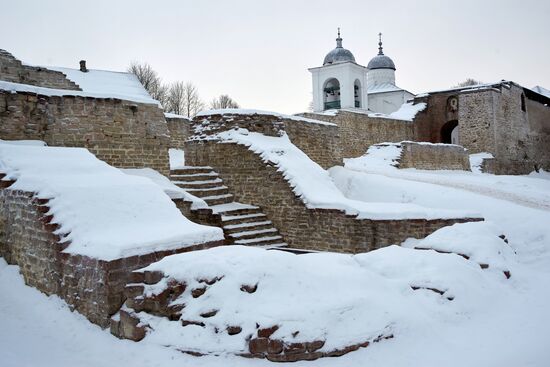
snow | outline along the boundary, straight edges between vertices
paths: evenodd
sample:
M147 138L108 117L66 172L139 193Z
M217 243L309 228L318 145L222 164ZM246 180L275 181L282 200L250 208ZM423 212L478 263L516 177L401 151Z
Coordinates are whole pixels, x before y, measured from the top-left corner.
M195 117L204 117L214 115L263 115L274 116L282 119L286 119L296 121L311 123L322 125L333 126L337 126L336 124L328 122L312 119L307 118L293 115L288 115L282 114L275 112L259 110L249 109L219 109L217 110L206 110L198 113Z
M10 91L11 93L24 92L47 96L74 96L98 98L115 98L139 103L154 104L158 104L160 103L148 96L142 96L139 94L129 94L117 93L116 90L110 91L107 88L104 92L81 91L58 89L46 88L23 84L8 82L4 81L0 81L0 90Z
M145 177L149 179L158 186L172 199L182 199L193 202L191 208L194 209L207 208L208 206L204 200L193 195L175 185L166 177L161 174L157 171L150 168L143 168L141 169L120 169L123 173L134 176Z
M34 192L38 198L49 199L50 214L54 216L52 222L60 226L56 233L62 237L62 242L70 243L64 252L83 255L105 260L109 260L163 250L173 249L223 239L221 229L195 224L184 217L163 190L149 179L125 174L119 170L99 160L86 149L30 146L22 146L7 144L0 144L0 171L6 173L5 180L16 180L10 189ZM152 172L145 172L146 176Z
M481 174L477 172L454 170L421 170L412 168L404 169L398 169L392 165L391 159L384 159L383 155L378 159L376 155L372 155L370 148L367 154L358 158L344 159L346 170L337 170L338 167L331 169L331 174L334 180L344 180L352 170L368 174L375 180L381 181L385 178L397 178L415 182L422 182L453 187L469 191L507 200L534 208L550 209L550 193L548 189L547 172L533 173L529 176L516 176ZM371 187L366 194L382 195L378 201L385 196ZM342 173L342 177L335 177L334 172ZM395 187L398 193L403 191ZM341 184L336 183L341 189Z
M165 112L164 114L165 118L170 118L181 119L189 121L190 119L187 117L182 115L171 113L169 113Z
M182 328L180 323L141 313L142 322L149 324L153 330L147 337L148 342L188 350L233 353L243 352L245 337L256 332L256 322L262 328L280 325L272 337L291 343L318 340L326 340L321 352L339 349L371 339L381 334L400 333L402 325L409 318L426 317L433 313L443 314L445 319L457 312L470 313L475 300L490 285L495 293L508 291L504 274L487 274L475 263L454 255L442 255L434 252L414 250L393 246L373 252L354 256L329 253L318 253L301 255L239 246L226 246L208 250L171 256L149 266L145 270L161 271L169 277L187 284L190 289L172 303L186 305L182 318L186 320L200 320L206 323L206 328L191 326ZM204 296L193 299L190 290L204 285L198 279L221 279L208 288ZM410 286L431 287L445 290L444 297L428 292L415 292ZM243 331L237 336L214 332L215 327L223 331L228 326L240 326ZM157 294L163 291L167 278L155 285L146 286L146 294ZM249 294L239 290L243 284L257 285L256 292ZM216 315L207 319L201 319L200 314L213 309L219 310ZM451 306L445 297L455 297ZM291 335L298 330L298 336Z
M484 159L491 159L495 157L490 153L484 152L480 152L482 153L471 154L469 157L470 165L472 172L479 173L481 173L482 165Z
M170 170L179 169L185 167L185 154L183 150L172 148L169 149Z
M412 102L408 102L403 104L398 110L388 115L389 118L397 119L401 120L412 121L416 115L418 113L422 111L426 108L427 104L423 103L413 104Z
M356 215L358 219L402 219L419 218L424 219L474 217L478 217L477 212L463 212L448 210L435 210L414 205L398 204L365 203L347 199L335 185L329 173L312 160L292 143L285 133L280 137L272 137L242 129L221 132L209 138L220 139L225 142L231 142L246 146L250 150L259 155L264 161L273 163L289 183L295 193L304 203L308 208L339 209L350 215Z
M48 145L43 141L37 140L4 140L0 139L0 144L23 145L21 146L44 146Z
M340 109L333 109L314 113L329 116L335 116L341 111L359 114L367 115L368 117L393 119L407 121L413 121L413 120L417 113L422 111L427 107L426 103L421 103L413 104L413 102L407 102L402 105L398 110L388 115L380 113L375 113L369 110L348 108Z
M46 67L49 69L58 71L64 73L68 79L76 83L81 88L83 92L98 95L144 103L153 103L158 104L159 102L153 99L146 90L135 75L131 73L89 69L88 72L82 72L78 69L65 68L61 67Z
M531 89L536 92L549 98L550 98L550 90L540 86L536 86Z
M412 202L420 205L481 211L487 221L480 223L455 224L417 242L416 246L471 254L471 261L456 255L410 249L410 242L405 243L406 248L391 247L356 256L335 254L295 255L255 249L232 251L227 247L191 254L199 263L189 261L183 266L171 266L170 272L196 283L196 276L226 273L227 277L210 287L203 297L211 296L208 305L220 305L219 320L211 319L212 324L225 321L249 323L256 316L268 324L275 316L288 315L288 324L306 326L306 333L317 334L313 322L320 328L328 326L330 320L340 321L330 326L327 336L333 344L350 340L363 324L364 336L387 320L396 338L374 344L341 357L280 365L327 367L362 366L370 365L399 367L412 366L519 366L546 367L550 358L550 315L547 310L550 299L550 209L531 208L502 195L491 195L489 191L506 183L514 186L516 195L527 196L532 188L539 188L537 195L550 196L547 171L520 177L473 174L450 175L446 172L415 171L415 180L431 180L435 177L447 177L446 181L438 184L414 181L403 177L387 177L386 172L368 173L339 169L353 178L337 185L350 197L362 200L385 200L391 202ZM25 286L16 266L9 266L0 258L0 343L3 353L2 365L7 367L32 366L158 366L169 367L274 366L266 360L246 359L223 354L226 350L216 343L227 342L227 351L243 347L234 340L229 340L221 333L208 335L193 327L170 329L164 324L138 343L117 339L76 313L56 297L49 297L30 287ZM248 297L236 307L234 302L243 296L228 284L237 284L242 279L248 281L256 279L259 285L254 304L270 299L267 290L276 291L289 300L274 299L262 309L252 306ZM186 347L190 345L222 351L220 356L193 357L164 346L167 338ZM483 177L478 183L479 193L459 187L464 176ZM198 303L185 308L183 312L197 312L208 300L200 297ZM426 289L411 291L410 284L444 290L444 297ZM499 267L510 270L512 277L506 281ZM351 330L340 339L336 337L346 326ZM486 261L490 268L482 270L477 263ZM496 237L502 234L510 241L508 245ZM250 310L251 314L240 312L231 314L230 310ZM264 259L264 270L254 259ZM220 256L226 250L230 256ZM296 310L298 318L289 311ZM456 297L450 302L446 296Z

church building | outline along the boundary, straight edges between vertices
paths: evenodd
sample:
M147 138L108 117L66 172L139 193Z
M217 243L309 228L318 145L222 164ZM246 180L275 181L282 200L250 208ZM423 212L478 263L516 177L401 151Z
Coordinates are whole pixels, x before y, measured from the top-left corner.
M379 34L379 53L369 61L366 67L357 63L352 52L343 47L339 29L336 41L336 48L329 52L324 59L323 66L308 69L312 73L313 95L313 112L320 112L333 109L360 109L383 114L389 114L399 109L401 105L415 95L395 85L395 65L392 59L383 53L381 34Z

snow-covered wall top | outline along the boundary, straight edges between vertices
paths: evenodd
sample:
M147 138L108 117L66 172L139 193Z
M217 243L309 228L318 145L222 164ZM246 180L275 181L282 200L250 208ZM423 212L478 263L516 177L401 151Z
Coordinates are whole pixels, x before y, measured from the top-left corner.
M288 115L282 114L275 112L258 110L250 109L220 109L216 110L208 110L200 112L195 117L204 117L214 115L261 115L274 116L283 119L305 122L323 125L333 126L337 126L336 124L328 122L312 119L307 118L293 115Z
M150 97L134 75L125 73L121 73L90 70L88 73L77 72L83 74L92 74L89 78L85 78L86 82L82 86L83 91L74 90L45 88L32 85L0 81L0 90L6 90L13 93L22 92L33 93L48 96L74 96L98 98L113 98L140 103L153 104L159 105L159 102ZM111 74L118 77L110 79Z
M53 215L52 223L58 224L60 228L55 232L61 236L62 240L71 244L63 251L105 260L110 260L164 250L174 249L224 239L220 229L196 224L186 219L160 187L147 178L128 175L113 167L99 160L86 149L13 145L0 143L0 172L7 174L4 180L16 180L8 189L34 192L39 199L49 199L49 215Z
M373 113L372 111L357 109L338 109L328 110L321 112L315 113L318 114L330 116L336 116L340 111L364 115L375 118L382 118L398 120L409 121L413 121L417 113L424 110L427 106L425 102L414 104L411 102L407 102L402 105L398 110L388 115L380 113Z
M430 209L408 204L368 203L347 199L334 183L328 172L312 160L292 143L286 134L279 137L268 136L243 129L236 129L218 133L208 139L217 139L227 142L231 142L243 145L260 156L265 161L275 165L289 183L295 193L304 203L309 208L336 209L341 210L350 215L356 215L358 219L426 219L451 218L478 217L475 213Z

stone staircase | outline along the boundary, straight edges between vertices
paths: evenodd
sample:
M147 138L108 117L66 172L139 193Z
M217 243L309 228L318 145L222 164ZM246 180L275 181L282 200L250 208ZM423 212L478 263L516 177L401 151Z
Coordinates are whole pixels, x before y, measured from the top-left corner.
M190 166L172 170L170 176L171 182L189 193L204 200L215 215L220 215L223 230L226 238L230 243L238 245L257 246L269 248L283 248L288 246L272 223L262 211L260 207L236 202L218 174L210 167L199 167Z

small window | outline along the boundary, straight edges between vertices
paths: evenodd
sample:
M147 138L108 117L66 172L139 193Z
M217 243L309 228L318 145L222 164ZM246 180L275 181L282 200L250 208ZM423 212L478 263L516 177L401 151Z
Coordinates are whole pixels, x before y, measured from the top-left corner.
M524 94L522 92L521 97L521 110L525 112L526 111L525 98Z

